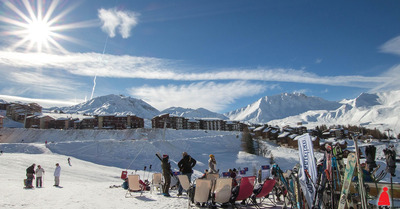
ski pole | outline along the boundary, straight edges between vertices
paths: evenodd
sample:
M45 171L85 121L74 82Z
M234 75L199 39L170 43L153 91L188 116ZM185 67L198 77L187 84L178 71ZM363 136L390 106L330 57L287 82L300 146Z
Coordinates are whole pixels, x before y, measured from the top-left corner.
M144 166L144 173L143 178L147 177L146 176L146 168L148 167Z

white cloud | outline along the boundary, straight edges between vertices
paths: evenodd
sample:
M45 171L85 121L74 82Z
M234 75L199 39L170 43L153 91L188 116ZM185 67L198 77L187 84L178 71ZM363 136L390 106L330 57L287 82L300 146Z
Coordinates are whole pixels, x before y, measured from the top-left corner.
M320 58L319 58L315 60L315 63L318 64L322 63L322 59Z
M162 110L173 106L177 106L191 108L198 108L202 107L214 111L218 111L222 110L237 99L262 93L267 88L265 85L241 81L237 81L235 82L224 83L206 82L200 82L187 85L171 85L154 87L148 86L137 87L129 89L131 95L137 98L140 98L146 101L158 109Z
M390 53L398 55L400 55L400 36L398 36L390 40L383 44L380 48L381 52Z
M116 8L108 9L103 9L103 8L98 11L98 16L102 22L102 30L108 34L111 38L116 36L116 31L118 28L118 31L122 37L123 38L128 38L130 35L131 29L138 24L138 14L130 11L125 11L117 10Z
M392 90L399 90L400 88L400 81L399 83L400 77L400 65L396 65L387 71L382 74L382 78L384 78L385 82L380 83L370 90L370 92L376 92Z

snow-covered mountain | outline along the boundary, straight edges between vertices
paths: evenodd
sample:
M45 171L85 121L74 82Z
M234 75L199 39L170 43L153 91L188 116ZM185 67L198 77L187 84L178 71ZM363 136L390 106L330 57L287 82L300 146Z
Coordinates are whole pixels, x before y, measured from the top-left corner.
M195 109L178 107L171 107L162 111L162 113L168 113L183 117L188 118L219 118L224 120L228 120L228 117L227 117L222 114L217 113L209 111L209 110L202 108Z
M390 129L394 132L390 133L396 136L399 134L400 126L400 90L392 91L373 94L363 93L353 100L347 100L341 101L342 105L338 108L334 110L312 110L296 115L267 122L270 124L281 125L285 124L289 125L293 125L300 122L309 127L314 127L320 124L324 124L328 125L339 124L346 125L350 124L354 125L358 125L373 129L376 128L383 131Z
M247 121L254 123L266 123L272 120L277 119L281 119L286 117L300 114L310 110L334 110L340 107L342 105L338 102L328 101L318 97L309 96L299 93L283 93L279 95L269 96L261 98L255 102L237 110L226 113L225 114L228 118L232 120Z
M107 114L128 115L126 114L135 115L143 118L150 119L156 115L160 114L159 110L158 110L142 100L137 99L120 95L109 94L111 95L102 96L94 98L90 100L73 106L58 108L56 109L61 110L65 113L70 113L89 114L94 115Z

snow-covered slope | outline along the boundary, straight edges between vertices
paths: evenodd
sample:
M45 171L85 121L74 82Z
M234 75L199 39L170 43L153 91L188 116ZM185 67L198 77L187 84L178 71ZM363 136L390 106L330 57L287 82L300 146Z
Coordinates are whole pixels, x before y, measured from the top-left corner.
M102 96L94 98L86 102L76 105L68 107L56 108L66 113L77 113L84 114L84 113L92 115L111 114L123 115L132 114L144 118L150 119L159 114L160 112L156 109L147 103L142 100L137 99L120 95L111 94L111 95Z
M162 113L168 113L176 115L187 118L219 118L225 120L229 119L228 118L222 114L217 113L209 111L209 110L202 108L195 109L178 107L170 107L170 108L163 110Z
M233 120L248 121L254 123L265 123L271 120L284 118L286 117L300 114L309 110L333 110L341 106L341 104L337 102L328 101L318 97L310 97L300 93L283 93L283 94L271 96L268 96L261 98L257 101L247 106L242 108L225 114L229 119Z
M400 126L400 91L391 91L382 93L370 94L363 93L360 96L353 100L347 100L342 102L342 106L334 110L324 110L308 111L298 115L288 117L281 119L270 121L269 124L276 125L294 125L298 122L301 122L305 125L311 128L321 124L331 125L334 124L341 124L345 125L349 124L356 125L360 125L372 129L376 128L384 132L388 128L392 130L395 137L399 134Z

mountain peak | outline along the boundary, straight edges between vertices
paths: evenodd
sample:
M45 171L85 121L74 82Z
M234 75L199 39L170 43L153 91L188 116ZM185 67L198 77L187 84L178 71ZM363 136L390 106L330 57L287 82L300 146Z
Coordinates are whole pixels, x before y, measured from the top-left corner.
M121 95L109 94L110 95L100 96L79 104L73 106L60 108L59 109L66 113L75 113L84 114L99 115L103 114L130 115L135 115L139 117L150 119L154 116L159 114L159 111L147 103L142 100L133 98L128 96Z

